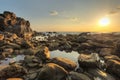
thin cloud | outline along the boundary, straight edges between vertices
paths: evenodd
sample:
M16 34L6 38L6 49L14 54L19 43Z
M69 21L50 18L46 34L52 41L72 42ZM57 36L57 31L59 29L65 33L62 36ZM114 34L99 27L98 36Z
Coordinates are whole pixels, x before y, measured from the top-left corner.
M117 7L115 8L108 13L110 15L115 15L120 13L120 7Z
M114 15L119 13L119 11L117 11L113 10L115 11L110 11L109 13L110 15Z
M53 16L59 15L58 14L58 12L54 10L55 11L50 11L50 15Z
M71 20L69 21L78 22L79 20L79 18L78 17L74 17L69 19Z

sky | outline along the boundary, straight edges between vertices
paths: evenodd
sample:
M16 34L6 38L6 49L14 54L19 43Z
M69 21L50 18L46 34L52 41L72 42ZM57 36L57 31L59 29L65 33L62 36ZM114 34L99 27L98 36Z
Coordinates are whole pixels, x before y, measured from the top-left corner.
M92 32L113 32L120 31L120 0L0 0L0 13L2 13L5 11L9 11L14 12L17 16L25 18L25 19L30 21L32 29L38 31L58 31L71 32L69 31L76 32ZM105 17L109 18L110 22L110 24L104 27L99 24L100 19L104 18Z

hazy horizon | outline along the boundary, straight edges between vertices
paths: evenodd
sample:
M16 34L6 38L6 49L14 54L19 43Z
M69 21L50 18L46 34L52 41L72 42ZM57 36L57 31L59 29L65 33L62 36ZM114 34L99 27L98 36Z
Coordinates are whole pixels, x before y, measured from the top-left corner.
M1 0L0 7L0 13L1 13L5 11L9 11L14 12L17 16L22 17L30 21L31 24L31 28L34 30L44 32L42 31L47 31L66 32L119 32L120 30L120 23L119 25L120 17L120 0L18 0L9 0L11 1L5 0ZM109 19L106 22L105 18ZM100 20L102 23L99 24ZM105 20L102 20L103 19Z

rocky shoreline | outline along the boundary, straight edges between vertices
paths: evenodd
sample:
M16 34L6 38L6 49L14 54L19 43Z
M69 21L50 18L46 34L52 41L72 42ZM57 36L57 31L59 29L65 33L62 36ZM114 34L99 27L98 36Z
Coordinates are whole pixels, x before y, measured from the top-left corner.
M77 34L69 34L69 33L65 35L61 34L59 34L56 32L51 32L45 33L33 31L30 27L30 22L22 18L18 17L13 13L11 12L6 11L2 14L0 14L0 60L3 60L8 57L13 57L17 55L25 55L24 60L21 60L17 62L13 60L6 66L0 69L0 80L120 80L120 49L120 38L119 40L120 34L118 33L95 33L85 32ZM78 62L78 64L69 59L61 57L50 58L50 51L55 51L53 50L58 50L67 52L68 53L75 51L79 53Z

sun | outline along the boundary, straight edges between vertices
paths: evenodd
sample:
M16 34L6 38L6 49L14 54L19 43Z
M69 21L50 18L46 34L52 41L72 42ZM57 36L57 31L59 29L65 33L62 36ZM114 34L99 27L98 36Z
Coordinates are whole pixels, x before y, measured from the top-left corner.
M110 19L107 17L103 17L105 18L101 18L99 21L99 25L105 27L103 26L108 26L110 23Z

